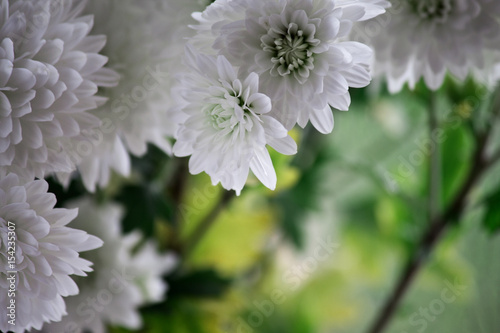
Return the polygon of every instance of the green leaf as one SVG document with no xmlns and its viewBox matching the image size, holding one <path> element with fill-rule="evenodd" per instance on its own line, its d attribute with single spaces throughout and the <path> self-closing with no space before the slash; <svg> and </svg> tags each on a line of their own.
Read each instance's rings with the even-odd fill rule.
<svg viewBox="0 0 500 333">
<path fill-rule="evenodd" d="M 405 239 L 411 230 L 408 230 L 416 224 L 411 212 L 410 208 L 400 197 L 384 195 L 379 198 L 375 207 L 375 215 L 378 226 L 382 233 L 389 236 L 395 237 L 398 239 Z"/>
<path fill-rule="evenodd" d="M 143 156 L 139 157 L 131 156 L 131 161 L 133 170 L 140 174 L 146 182 L 151 182 L 161 176 L 161 172 L 165 169 L 166 164 L 172 161 L 166 153 L 157 147 L 153 145 L 149 144 L 148 146 L 147 153 Z"/>
<path fill-rule="evenodd" d="M 186 275 L 176 277 L 174 276 L 169 279 L 169 297 L 184 296 L 204 298 L 216 298 L 221 296 L 228 288 L 231 284 L 232 280 L 228 278 L 222 277 L 214 270 L 210 269 L 203 270 L 199 270 Z"/>
<path fill-rule="evenodd" d="M 300 166 L 303 171 L 301 176 L 295 187 L 279 195 L 277 199 L 278 204 L 283 208 L 282 213 L 282 228 L 285 236 L 298 248 L 303 247 L 303 231 L 305 218 L 309 212 L 320 210 L 320 204 L 323 193 L 323 189 L 322 184 L 324 179 L 320 170 L 331 161 L 334 155 L 326 149 L 322 149 L 309 156 L 298 158 L 298 164 L 307 164 Z M 309 166 L 305 161 L 309 160 Z M 306 146 L 303 150 L 307 151 Z"/>
<path fill-rule="evenodd" d="M 470 167 L 470 163 L 473 152 L 474 141 L 470 132 L 466 126 L 451 126 L 445 130 L 444 134 L 440 136 L 442 160 L 442 190 L 443 202 L 445 206 L 451 201 L 459 187 L 462 185 L 465 178 Z"/>
<path fill-rule="evenodd" d="M 500 230 L 500 189 L 488 197 L 485 201 L 486 206 L 486 210 L 484 218 L 483 223 L 486 229 L 493 234 L 494 233 L 498 233 Z"/>
<path fill-rule="evenodd" d="M 56 195 L 57 199 L 56 207 L 64 207 L 66 202 L 79 197 L 83 196 L 86 192 L 83 184 L 80 179 L 76 179 L 71 181 L 68 187 L 66 188 L 58 182 L 58 180 L 53 177 L 49 177 L 45 180 L 49 183 L 49 192 Z"/>
<path fill-rule="evenodd" d="M 146 237 L 154 235 L 155 218 L 161 218 L 168 221 L 171 219 L 173 213 L 173 209 L 169 203 L 161 194 L 154 191 L 148 186 L 140 184 L 138 185 L 130 185 L 124 186 L 116 199 L 124 205 L 126 212 L 123 222 L 123 226 L 124 232 L 128 232 L 138 228 L 144 233 Z"/>
<path fill-rule="evenodd" d="M 303 247 L 304 240 L 303 239 L 306 215 L 311 212 L 320 210 L 320 199 L 323 197 L 325 189 L 323 185 L 324 181 L 324 170 L 331 162 L 337 158 L 336 153 L 328 143 L 325 136 L 316 131 L 312 126 L 307 126 L 304 131 L 299 151 L 291 165 L 299 170 L 300 174 L 299 178 L 294 187 L 279 193 L 275 198 L 277 204 L 281 209 L 281 227 L 286 238 L 291 241 L 294 246 L 299 249 Z"/>
<path fill-rule="evenodd" d="M 125 206 L 126 213 L 122 222 L 124 232 L 128 232 L 138 228 L 143 231 L 146 236 L 150 236 L 153 234 L 155 213 L 154 210 L 154 206 L 151 200 L 151 196 L 146 186 L 140 185 L 128 185 L 123 188 L 117 199 Z"/>
</svg>

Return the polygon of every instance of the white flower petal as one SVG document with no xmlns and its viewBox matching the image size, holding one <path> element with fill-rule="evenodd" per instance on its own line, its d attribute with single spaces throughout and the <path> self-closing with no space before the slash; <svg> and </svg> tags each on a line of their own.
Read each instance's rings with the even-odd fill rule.
<svg viewBox="0 0 500 333">
<path fill-rule="evenodd" d="M 267 187 L 272 190 L 276 188 L 277 177 L 268 151 L 265 148 L 255 149 L 255 155 L 250 162 L 250 168 L 257 178 Z"/>
<path fill-rule="evenodd" d="M 282 138 L 268 137 L 267 142 L 271 147 L 280 153 L 286 155 L 293 155 L 297 153 L 297 145 L 293 139 L 289 136 L 287 136 Z"/>
<path fill-rule="evenodd" d="M 333 114 L 331 108 L 328 106 L 323 109 L 316 109 L 311 113 L 310 118 L 312 124 L 320 133 L 327 134 L 332 132 L 334 125 L 334 121 Z"/>
</svg>

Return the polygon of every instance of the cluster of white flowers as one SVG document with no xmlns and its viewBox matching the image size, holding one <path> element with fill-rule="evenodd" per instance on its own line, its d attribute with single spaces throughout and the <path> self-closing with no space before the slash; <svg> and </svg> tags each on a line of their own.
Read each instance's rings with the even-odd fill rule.
<svg viewBox="0 0 500 333">
<path fill-rule="evenodd" d="M 78 294 L 79 290 L 70 275 L 85 276 L 91 270 L 89 261 L 79 257 L 79 252 L 95 249 L 103 245 L 101 240 L 82 231 L 65 226 L 77 216 L 78 209 L 70 209 L 54 208 L 57 199 L 53 194 L 47 193 L 48 185 L 44 179 L 23 183 L 16 174 L 0 172 L 0 288 L 0 304 L 2 311 L 0 318 L 0 332 L 23 332 L 32 328 L 40 329 L 44 322 L 61 320 L 62 316 L 66 314 L 64 297 Z M 15 299 L 15 325 L 11 324 L 5 310 L 11 303 L 11 299 Z M 13 249 L 8 250 L 9 240 L 15 243 L 14 249 L 15 263 L 11 267 L 8 253 Z M 15 271 L 14 288 L 9 288 L 12 274 L 8 271 Z M 8 297 L 8 289 L 15 290 L 15 298 Z M 9 229 L 15 234 L 14 240 L 8 239 Z"/>
<path fill-rule="evenodd" d="M 175 256 L 168 254 L 159 255 L 156 251 L 155 246 L 152 242 L 141 243 L 143 239 L 137 231 L 124 236 L 121 229 L 122 207 L 109 203 L 99 207 L 88 198 L 83 198 L 68 204 L 69 207 L 77 207 L 81 210 L 79 216 L 74 220 L 73 225 L 97 236 L 104 241 L 104 245 L 99 249 L 87 252 L 83 256 L 94 263 L 94 271 L 85 278 L 76 280 L 80 291 L 79 295 L 66 298 L 68 316 L 63 317 L 62 321 L 44 325 L 42 332 L 70 332 L 75 333 L 86 332 L 101 333 L 106 332 L 106 325 L 114 325 L 134 329 L 140 328 L 142 321 L 137 308 L 151 302 L 157 302 L 163 299 L 167 286 L 162 279 L 162 275 L 172 270 L 176 263 Z"/>
<path fill-rule="evenodd" d="M 166 116 L 166 105 L 170 100 L 171 73 L 183 67 L 175 67 L 183 52 L 183 38 L 193 33 L 185 23 L 192 11 L 202 9 L 203 5 L 193 0 L 191 4 L 169 1 L 164 6 L 148 0 L 146 7 L 135 1 L 121 1 L 111 25 L 103 15 L 112 13 L 96 10 L 97 2 L 88 4 L 86 0 L 0 0 L 0 285 L 2 290 L 9 290 L 11 281 L 6 278 L 14 274 L 16 311 L 14 327 L 6 315 L 0 316 L 0 332 L 40 329 L 44 323 L 67 321 L 75 310 L 72 295 L 92 293 L 92 280 L 72 279 L 71 275 L 85 276 L 93 262 L 80 257 L 78 253 L 101 247 L 103 241 L 81 230 L 89 230 L 102 235 L 111 256 L 97 276 L 104 279 L 110 267 L 139 269 L 140 274 L 123 284 L 123 293 L 115 299 L 112 307 L 90 326 L 85 323 L 77 322 L 82 328 L 89 327 L 96 332 L 103 329 L 103 322 L 136 328 L 141 322 L 136 310 L 137 306 L 162 299 L 166 287 L 160 277 L 172 264 L 172 257 L 157 254 L 153 244 L 147 243 L 135 254 L 130 254 L 142 238 L 133 233 L 123 239 L 98 231 L 108 229 L 110 221 L 100 219 L 90 220 L 78 230 L 65 226 L 78 215 L 78 205 L 73 209 L 54 208 L 57 198 L 48 191 L 47 175 L 56 174 L 66 183 L 73 171 L 80 169 L 85 185 L 93 191 L 97 182 L 105 187 L 109 178 L 109 167 L 128 175 L 129 152 L 139 155 L 144 153 L 149 141 L 169 152 L 168 138 L 177 125 Z M 0 294 L 0 307 L 5 310 L 12 300 L 7 292 Z M 177 47 L 168 49 L 160 42 L 169 35 Z M 98 2 L 103 8 L 115 4 L 112 0 Z M 89 255 L 88 259 L 100 264 L 100 256 Z M 127 95 L 141 100 L 132 105 Z M 94 29 L 94 13 L 98 13 L 99 21 Z M 136 43 L 135 52 L 130 52 L 130 43 Z M 113 38 L 105 50 L 107 35 Z M 86 209 L 86 201 L 81 201 L 82 208 Z M 129 108 L 123 116 L 123 105 Z M 51 333 L 60 330 L 48 328 Z M 104 91 L 105 97 L 96 94 Z M 153 31 L 157 39 L 151 39 Z"/>
<path fill-rule="evenodd" d="M 322 134 L 330 133 L 335 125 L 332 110 L 349 110 L 351 99 L 349 89 L 367 86 L 371 79 L 370 68 L 387 79 L 390 92 L 400 91 L 406 82 L 413 89 L 421 77 L 429 88 L 438 90 L 448 72 L 461 81 L 470 73 L 491 85 L 500 79 L 500 1 L 489 0 L 217 0 L 207 7 L 209 0 L 0 0 L 0 287 L 5 288 L 7 269 L 8 222 L 15 223 L 17 230 L 16 261 L 18 318 L 16 327 L 10 327 L 5 316 L 0 317 L 0 330 L 20 332 L 27 330 L 104 332 L 107 324 L 136 328 L 142 322 L 136 308 L 148 302 L 161 300 L 167 287 L 161 278 L 175 263 L 170 255 L 159 255 L 148 241 L 133 252 L 143 237 L 134 233 L 123 237 L 120 226 L 121 208 L 110 204 L 97 207 L 87 198 L 71 204 L 83 213 L 72 223 L 81 231 L 65 226 L 77 216 L 77 209 L 55 209 L 56 199 L 43 178 L 53 174 L 65 185 L 78 174 L 89 193 L 108 185 L 113 171 L 127 177 L 131 170 L 130 155 L 142 156 L 150 143 L 175 156 L 189 156 L 190 173 L 206 172 L 214 183 L 240 194 L 251 171 L 268 189 L 276 188 L 277 176 L 267 146 L 284 155 L 294 155 L 298 146 L 288 133 L 296 124 L 303 128 L 309 123 Z M 70 275 L 86 276 L 93 261 L 97 270 L 88 278 L 78 278 L 75 283 Z M 100 248 L 102 241 L 86 232 L 102 237 L 105 246 L 80 258 L 79 252 Z M 9 301 L 6 293 L 1 293 L 0 305 L 3 309 Z M 86 317 L 78 309 L 89 306 Z M 95 299 L 97 303 L 87 304 L 88 299 Z"/>
<path fill-rule="evenodd" d="M 303 128 L 309 121 L 321 133 L 330 133 L 334 125 L 332 109 L 347 110 L 351 102 L 349 88 L 367 86 L 371 79 L 372 51 L 368 44 L 375 49 L 375 71 L 387 78 L 390 91 L 397 92 L 407 82 L 412 89 L 421 77 L 431 89 L 440 88 L 447 72 L 462 80 L 471 72 L 484 81 L 495 82 L 499 75 L 500 49 L 500 4 L 493 0 L 390 0 L 217 0 L 205 9 L 206 1 L 167 1 L 102 0 L 80 1 L 66 0 L 14 1 L 0 0 L 0 39 L 0 169 L 17 174 L 28 180 L 54 173 L 66 185 L 74 171 L 78 170 L 87 189 L 107 186 L 112 170 L 126 176 L 130 173 L 130 154 L 142 156 L 150 143 L 171 154 L 171 139 L 176 140 L 174 153 L 179 156 L 191 155 L 190 169 L 192 173 L 207 172 L 214 182 L 240 193 L 250 170 L 269 188 L 275 188 L 276 177 L 266 144 L 285 154 L 295 154 L 296 146 L 285 133 L 297 124 Z M 190 45 L 184 58 L 185 39 Z M 95 95 L 100 87 L 105 97 Z M 206 66 L 216 66 L 218 70 L 206 70 Z M 94 13 L 97 21 L 92 36 Z M 252 103 L 251 95 L 262 104 Z"/>
<path fill-rule="evenodd" d="M 63 171 L 69 172 L 75 168 L 71 157 L 74 151 L 68 144 L 69 140 L 81 138 L 84 132 L 99 126 L 99 119 L 87 111 L 105 103 L 105 99 L 95 95 L 99 87 L 112 86 L 117 83 L 118 76 L 114 71 L 102 67 L 108 59 L 98 53 L 105 44 L 106 39 L 103 35 L 88 36 L 93 24 L 92 16 L 79 16 L 83 8 L 84 2 L 53 0 L 28 1 L 24 0 L 12 1 L 0 0 L 0 168 L 6 171 L 20 173 L 24 177 L 32 179 L 36 176 L 42 178 L 48 173 Z"/>
<path fill-rule="evenodd" d="M 412 90 L 421 77 L 430 89 L 435 90 L 442 86 L 446 73 L 450 73 L 457 79 L 464 80 L 468 74 L 474 73 L 491 83 L 499 77 L 494 65 L 500 63 L 500 2 L 495 0 L 410 0 L 406 1 L 391 0 L 393 7 L 384 15 L 363 24 L 355 30 L 354 38 L 371 43 L 376 53 L 375 72 L 386 77 L 390 92 L 399 92 L 406 82 Z"/>
<path fill-rule="evenodd" d="M 193 14 L 199 23 L 192 27 L 198 32 L 189 42 L 186 53 L 186 61 L 192 72 L 180 77 L 179 90 L 184 102 L 179 107 L 184 116 L 176 138 L 174 153 L 179 156 L 191 155 L 189 167 L 192 174 L 204 171 L 210 175 L 214 184 L 220 182 L 224 188 L 240 192 L 246 181 L 250 169 L 268 188 L 275 189 L 276 175 L 266 145 L 284 154 L 295 154 L 296 145 L 286 132 L 297 124 L 303 127 L 309 122 L 321 133 L 330 133 L 334 125 L 332 109 L 348 110 L 350 103 L 349 87 L 365 87 L 370 81 L 371 49 L 364 44 L 347 40 L 354 23 L 372 18 L 384 12 L 389 3 L 382 1 L 351 1 L 311 0 L 217 0 L 203 12 Z"/>
<path fill-rule="evenodd" d="M 101 120 L 101 125 L 86 133 L 85 138 L 71 141 L 71 146 L 78 150 L 75 156 L 77 166 L 86 188 L 93 192 L 97 185 L 104 187 L 109 183 L 111 169 L 126 177 L 130 174 L 130 153 L 136 156 L 141 156 L 146 153 L 148 142 L 155 145 L 168 153 L 172 152 L 170 140 L 178 126 L 168 112 L 174 101 L 169 91 L 175 80 L 175 74 L 184 68 L 180 66 L 184 48 L 184 39 L 193 34 L 187 25 L 195 22 L 190 16 L 193 11 L 205 8 L 198 0 L 187 0 L 181 1 L 91 0 L 85 11 L 96 15 L 95 33 L 107 35 L 108 41 L 102 52 L 109 58 L 109 66 L 120 74 L 121 80 L 118 86 L 105 89 L 104 94 L 110 101 L 90 113 Z M 59 177 L 65 183 L 69 181 L 70 173 L 60 173 Z"/>
</svg>

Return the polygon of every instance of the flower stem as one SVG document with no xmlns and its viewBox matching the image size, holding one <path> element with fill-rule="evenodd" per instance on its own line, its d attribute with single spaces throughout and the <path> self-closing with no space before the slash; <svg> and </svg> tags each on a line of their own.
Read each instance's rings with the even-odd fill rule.
<svg viewBox="0 0 500 333">
<path fill-rule="evenodd" d="M 186 241 L 183 253 L 183 257 L 188 257 L 193 251 L 216 221 L 219 216 L 221 212 L 230 202 L 235 196 L 235 191 L 224 191 L 219 201 L 215 206 L 201 222 L 197 226 L 195 230 L 191 233 Z"/>
<path fill-rule="evenodd" d="M 173 231 L 169 236 L 169 248 L 178 253 L 180 253 L 182 249 L 182 241 L 180 235 L 181 219 L 181 215 L 178 207 L 181 207 L 185 189 L 189 173 L 187 159 L 174 159 L 170 166 L 168 164 L 163 172 L 165 175 L 165 185 L 163 191 L 165 197 L 172 201 L 173 207 L 176 207 L 172 215 L 172 220 L 171 220 Z"/>
<path fill-rule="evenodd" d="M 432 250 L 433 250 L 447 226 L 460 219 L 465 210 L 468 196 L 474 186 L 489 167 L 495 162 L 494 158 L 486 159 L 486 149 L 491 133 L 491 126 L 484 133 L 478 136 L 477 144 L 472 167 L 469 172 L 465 181 L 453 200 L 443 214 L 439 214 L 435 217 L 431 219 L 431 223 L 421 239 L 416 250 L 410 258 L 405 268 L 389 298 L 386 302 L 382 310 L 369 330 L 368 333 L 381 333 L 388 324 L 395 313 L 401 301 Z"/>
<path fill-rule="evenodd" d="M 428 204 L 429 214 L 429 221 L 431 221 L 438 215 L 441 205 L 441 154 L 439 142 L 434 139 L 437 135 L 436 131 L 439 129 L 439 125 L 437 115 L 437 94 L 433 92 L 430 100 L 429 113 L 429 138 L 431 146 L 429 153 L 429 200 Z"/>
</svg>

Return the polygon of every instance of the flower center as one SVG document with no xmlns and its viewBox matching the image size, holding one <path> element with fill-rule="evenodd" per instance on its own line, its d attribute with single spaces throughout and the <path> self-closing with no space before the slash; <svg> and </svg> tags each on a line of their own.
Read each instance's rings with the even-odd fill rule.
<svg viewBox="0 0 500 333">
<path fill-rule="evenodd" d="M 270 53 L 273 66 L 270 73 L 274 76 L 280 75 L 285 76 L 300 71 L 308 76 L 310 70 L 314 69 L 314 58 L 311 48 L 319 43 L 319 40 L 312 39 L 305 35 L 303 30 L 300 29 L 296 23 L 290 23 L 287 28 L 285 33 L 280 33 L 280 29 L 271 28 L 267 34 L 261 38 L 261 46 L 265 52 Z"/>
<path fill-rule="evenodd" d="M 212 105 L 206 108 L 205 111 L 210 120 L 213 127 L 217 129 L 219 129 L 223 123 L 230 119 L 232 117 L 224 114 L 224 108 L 219 104 L 215 104 L 217 105 Z"/>
<path fill-rule="evenodd" d="M 231 131 L 240 124 L 245 124 L 248 114 L 252 112 L 242 97 L 240 92 L 233 89 L 229 89 L 222 94 L 214 97 L 206 106 L 204 109 L 206 115 L 213 128 L 217 130 L 227 130 Z"/>
<path fill-rule="evenodd" d="M 411 4 L 414 9 L 422 19 L 429 20 L 439 23 L 445 23 L 452 10 L 452 0 L 412 0 Z"/>
</svg>

